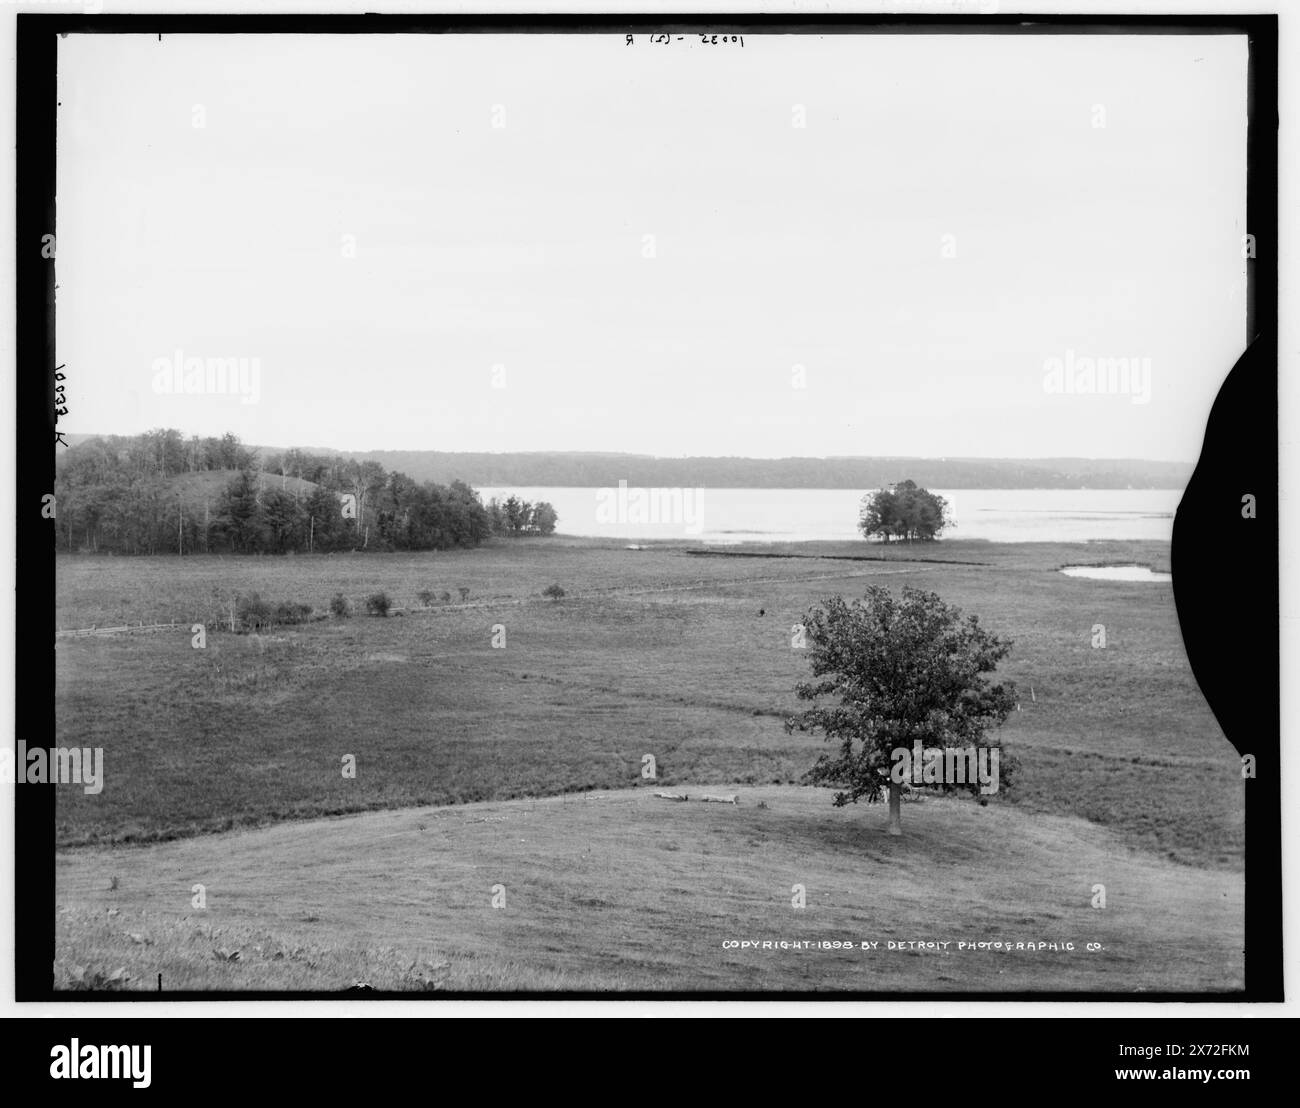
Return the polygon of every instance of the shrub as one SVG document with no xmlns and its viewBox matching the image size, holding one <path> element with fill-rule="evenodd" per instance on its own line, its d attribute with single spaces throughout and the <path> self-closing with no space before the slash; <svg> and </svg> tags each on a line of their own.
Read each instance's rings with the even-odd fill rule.
<svg viewBox="0 0 1300 1108">
<path fill-rule="evenodd" d="M 347 618 L 351 613 L 350 603 L 347 598 L 341 592 L 335 594 L 330 603 L 330 609 L 332 614 L 339 618 Z"/>
<path fill-rule="evenodd" d="M 450 592 L 444 590 L 441 594 L 440 598 L 442 602 L 447 603 L 451 601 L 452 597 Z"/>
<path fill-rule="evenodd" d="M 565 595 L 565 590 L 557 584 L 552 584 L 543 591 L 543 595 L 557 601 Z"/>
<path fill-rule="evenodd" d="M 368 597 L 366 601 L 366 609 L 369 614 L 386 617 L 391 606 L 391 599 L 384 591 L 379 591 Z"/>
<path fill-rule="evenodd" d="M 257 592 L 238 597 L 236 609 L 241 626 L 248 630 L 259 631 L 271 625 L 273 621 L 273 613 L 270 604 L 262 600 Z"/>
<path fill-rule="evenodd" d="M 72 991 L 114 991 L 124 989 L 131 980 L 131 976 L 123 966 L 110 973 L 96 968 L 74 964 L 63 971 L 63 988 Z"/>
<path fill-rule="evenodd" d="M 470 589 L 466 587 L 459 587 L 460 598 L 462 602 L 466 601 L 469 597 L 470 593 Z"/>
<path fill-rule="evenodd" d="M 294 625 L 306 622 L 312 611 L 311 605 L 288 602 L 282 602 L 276 606 L 274 613 L 274 621 L 280 625 Z"/>
<path fill-rule="evenodd" d="M 422 606 L 428 607 L 432 605 L 436 599 L 436 594 L 430 590 L 423 590 L 418 593 L 418 598 Z"/>
</svg>

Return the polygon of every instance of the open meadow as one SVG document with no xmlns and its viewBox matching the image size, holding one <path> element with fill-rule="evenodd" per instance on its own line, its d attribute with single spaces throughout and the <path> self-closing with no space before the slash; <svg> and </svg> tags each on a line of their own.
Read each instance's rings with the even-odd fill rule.
<svg viewBox="0 0 1300 1108">
<path fill-rule="evenodd" d="M 58 987 L 69 988 L 122 967 L 136 988 L 228 989 L 339 989 L 361 980 L 383 989 L 524 990 L 674 989 L 1220 991 L 1242 986 L 1242 786 L 1238 760 L 1204 702 L 1186 661 L 1169 584 L 1069 579 L 1062 564 L 1136 562 L 1169 571 L 1168 543 L 1000 544 L 953 541 L 884 551 L 861 542 L 725 548 L 764 557 L 702 557 L 675 543 L 628 551 L 621 543 L 552 537 L 444 553 L 261 557 L 57 558 L 57 622 L 63 629 L 177 621 L 177 629 L 57 640 L 57 745 L 104 748 L 104 791 L 58 788 Z M 884 805 L 832 806 L 832 790 L 799 786 L 824 741 L 782 728 L 809 665 L 791 630 L 823 596 L 859 596 L 870 583 L 931 589 L 1016 645 L 998 672 L 1017 683 L 1021 701 L 1002 731 L 1021 768 L 1015 784 L 983 807 L 968 798 L 927 797 L 903 808 L 903 839 L 886 838 Z M 310 604 L 319 620 L 256 634 L 231 634 L 216 622 L 235 594 L 255 591 L 268 601 Z M 887 939 L 1100 942 L 1099 952 L 885 953 Z M 881 940 L 882 953 L 723 949 L 730 940 Z M 735 791 L 737 806 L 668 802 L 652 793 Z M 383 589 L 396 605 L 387 618 L 365 615 L 364 598 Z M 330 617 L 329 599 L 340 591 L 353 601 L 352 618 Z M 193 647 L 192 622 L 205 623 L 206 646 Z M 206 908 L 192 907 L 192 885 L 205 886 Z M 793 886 L 804 886 L 807 908 L 792 907 Z M 566 591 L 558 601 L 540 595 L 553 582 Z M 645 755 L 653 755 L 656 779 L 642 777 Z"/>
</svg>

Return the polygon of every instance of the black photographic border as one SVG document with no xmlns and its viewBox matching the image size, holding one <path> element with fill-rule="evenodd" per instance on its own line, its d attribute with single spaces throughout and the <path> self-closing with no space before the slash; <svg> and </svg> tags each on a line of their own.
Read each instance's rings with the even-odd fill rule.
<svg viewBox="0 0 1300 1108">
<path fill-rule="evenodd" d="M 41 516 L 42 497 L 54 490 L 55 377 L 54 260 L 41 257 L 42 236 L 56 232 L 57 36 L 72 34 L 550 34 L 707 33 L 748 34 L 1245 35 L 1248 45 L 1247 230 L 1256 237 L 1257 257 L 1247 259 L 1246 351 L 1216 401 L 1200 462 L 1175 519 L 1174 588 L 1185 644 L 1195 674 L 1230 741 L 1257 758 L 1257 779 L 1246 782 L 1246 960 L 1244 991 L 1223 993 L 932 992 L 410 993 L 269 992 L 67 993 L 53 989 L 55 821 L 54 789 L 15 789 L 15 994 L 20 1002 L 347 1000 L 819 1000 L 1276 1002 L 1282 999 L 1282 941 L 1277 347 L 1278 15 L 825 15 L 647 14 L 625 15 L 67 15 L 19 13 L 16 18 L 17 149 L 16 228 L 16 628 L 22 628 L 24 644 L 15 644 L 16 726 L 30 746 L 54 746 L 54 572 L 50 522 Z M 1238 522 L 1240 498 L 1224 507 L 1222 496 L 1245 490 L 1257 497 L 1257 518 L 1247 540 L 1224 539 L 1224 528 Z M 1213 693 L 1245 675 L 1251 681 L 1249 695 Z M 1222 583 L 1227 559 L 1233 580 L 1249 583 L 1247 597 Z M 1204 496 L 1190 496 L 1199 476 Z"/>
</svg>

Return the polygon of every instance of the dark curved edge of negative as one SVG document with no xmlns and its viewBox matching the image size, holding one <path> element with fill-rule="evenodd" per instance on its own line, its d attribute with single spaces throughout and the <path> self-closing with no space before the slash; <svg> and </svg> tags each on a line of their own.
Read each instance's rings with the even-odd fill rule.
<svg viewBox="0 0 1300 1108">
<path fill-rule="evenodd" d="M 1263 336 L 1251 344 L 1229 373 L 1210 411 L 1201 455 L 1175 515 L 1171 551 L 1173 594 L 1186 651 L 1194 675 L 1221 728 L 1238 755 L 1254 757 L 1253 777 L 1243 770 L 1246 840 L 1246 974 L 1248 994 L 1281 994 L 1281 923 L 1278 911 L 1281 879 L 1280 806 L 1280 664 L 1277 377 L 1276 344 Z M 1253 519 L 1242 498 L 1254 496 Z"/>
</svg>

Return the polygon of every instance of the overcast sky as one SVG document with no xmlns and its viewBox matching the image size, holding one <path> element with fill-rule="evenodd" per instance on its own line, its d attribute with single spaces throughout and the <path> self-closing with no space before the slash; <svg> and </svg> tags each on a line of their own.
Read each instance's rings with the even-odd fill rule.
<svg viewBox="0 0 1300 1108">
<path fill-rule="evenodd" d="M 744 47 L 603 36 L 132 36 L 72 35 L 60 42 L 57 353 L 69 376 L 64 431 L 129 434 L 160 425 L 277 446 L 462 450 L 622 450 L 656 454 L 1197 457 L 1213 395 L 1244 346 L 1245 44 L 1243 38 L 1155 36 L 746 36 Z M 1149 396 L 1051 394 L 1043 386 L 1048 359 L 1150 358 Z M 157 370 L 184 359 L 242 357 L 257 360 L 256 396 L 160 392 Z"/>
</svg>

